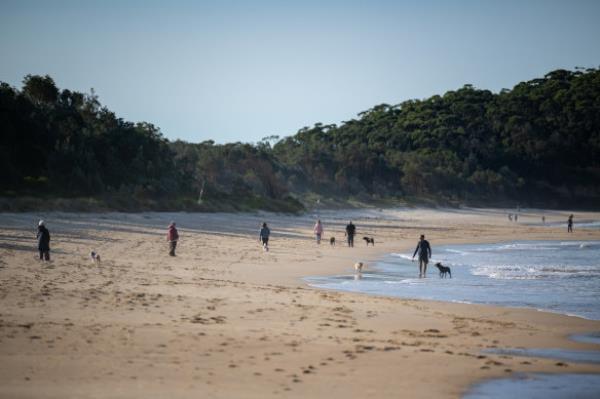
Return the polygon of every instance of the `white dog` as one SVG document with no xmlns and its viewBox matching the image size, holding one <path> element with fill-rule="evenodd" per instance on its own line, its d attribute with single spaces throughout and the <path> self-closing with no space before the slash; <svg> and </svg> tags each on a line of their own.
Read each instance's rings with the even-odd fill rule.
<svg viewBox="0 0 600 399">
<path fill-rule="evenodd" d="M 361 273 L 364 266 L 363 262 L 358 262 L 354 264 L 354 268 L 357 272 Z"/>
<path fill-rule="evenodd" d="M 100 255 L 94 251 L 93 250 L 90 254 L 91 259 L 93 263 L 100 263 L 101 261 Z"/>
</svg>

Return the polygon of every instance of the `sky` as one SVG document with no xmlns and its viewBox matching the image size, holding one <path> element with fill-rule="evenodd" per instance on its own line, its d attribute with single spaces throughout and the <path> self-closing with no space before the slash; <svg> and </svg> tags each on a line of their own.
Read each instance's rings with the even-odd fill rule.
<svg viewBox="0 0 600 399">
<path fill-rule="evenodd" d="M 600 0 L 554 0 L 340 1 L 260 1 L 160 1 L 146 0 L 62 1 L 0 0 L 0 80 L 20 88 L 25 74 L 51 75 L 58 87 L 89 93 L 92 87 L 103 105 L 127 121 L 153 123 L 171 140 L 230 142 L 256 142 L 270 135 L 288 136 L 316 123 L 338 123 L 355 118 L 358 113 L 381 103 L 396 104 L 409 99 L 421 99 L 469 84 L 496 92 L 525 80 L 539 77 L 556 68 L 600 67 Z"/>
</svg>

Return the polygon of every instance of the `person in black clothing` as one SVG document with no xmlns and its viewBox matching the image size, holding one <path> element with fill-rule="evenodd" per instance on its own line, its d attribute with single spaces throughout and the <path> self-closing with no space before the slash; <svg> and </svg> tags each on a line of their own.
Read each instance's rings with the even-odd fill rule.
<svg viewBox="0 0 600 399">
<path fill-rule="evenodd" d="M 571 233 L 573 232 L 573 214 L 571 214 L 568 219 L 568 232 Z"/>
<path fill-rule="evenodd" d="M 424 235 L 421 235 L 419 243 L 418 243 L 412 258 L 414 262 L 414 258 L 417 253 L 419 254 L 419 278 L 425 277 L 426 273 L 427 266 L 429 258 L 431 258 L 431 248 L 429 242 L 426 240 Z"/>
<path fill-rule="evenodd" d="M 353 247 L 354 237 L 354 236 L 356 232 L 356 228 L 354 224 L 353 224 L 351 220 L 348 225 L 346 227 L 346 234 L 348 245 L 349 247 Z"/>
<path fill-rule="evenodd" d="M 262 227 L 259 233 L 259 241 L 262 245 L 264 250 L 268 252 L 269 251 L 268 244 L 270 234 L 270 230 L 265 221 L 262 225 Z"/>
<path fill-rule="evenodd" d="M 45 227 L 43 219 L 38 222 L 38 231 L 37 235 L 38 243 L 39 256 L 40 260 L 50 261 L 50 253 L 49 255 L 50 247 L 49 245 L 50 241 L 50 235 L 49 230 Z"/>
</svg>

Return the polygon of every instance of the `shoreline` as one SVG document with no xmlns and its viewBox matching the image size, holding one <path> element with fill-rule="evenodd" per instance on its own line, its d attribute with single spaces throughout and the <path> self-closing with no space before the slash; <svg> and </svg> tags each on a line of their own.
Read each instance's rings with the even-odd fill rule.
<svg viewBox="0 0 600 399">
<path fill-rule="evenodd" d="M 0 214 L 0 297 L 4 301 L 0 313 L 0 397 L 76 397 L 189 398 L 202 394 L 211 397 L 326 397 L 330 399 L 354 397 L 397 397 L 398 391 L 415 398 L 460 397 L 477 381 L 530 371 L 555 373 L 572 372 L 600 373 L 600 365 L 579 364 L 534 358 L 505 358 L 481 353 L 482 349 L 507 347 L 585 349 L 598 348 L 595 344 L 570 341 L 570 335 L 600 331 L 600 322 L 529 309 L 399 298 L 326 290 L 310 286 L 303 277 L 350 272 L 355 260 L 374 262 L 391 252 L 411 249 L 422 230 L 434 246 L 469 242 L 496 242 L 502 237 L 533 239 L 555 236 L 566 240 L 566 233 L 506 223 L 501 210 L 454 211 L 420 210 L 396 211 L 393 219 L 354 219 L 360 237 L 364 234 L 376 237 L 375 248 L 356 240 L 354 249 L 324 245 L 317 247 L 312 238 L 313 216 L 202 214 L 52 214 L 44 216 L 53 235 L 53 264 L 39 265 L 31 248 L 33 214 Z M 170 219 L 177 219 L 181 240 L 176 259 L 167 257 L 163 234 Z M 269 253 L 259 250 L 257 225 L 267 219 L 274 232 Z M 344 213 L 325 223 L 325 237 L 343 235 Z M 87 257 L 91 248 L 102 254 L 102 265 L 92 265 Z M 600 237 L 600 231 L 576 232 L 569 238 Z"/>
<path fill-rule="evenodd" d="M 592 318 L 577 314 L 566 313 L 558 310 L 554 311 L 550 309 L 538 308 L 525 305 L 521 306 L 506 306 L 494 303 L 486 303 L 474 302 L 466 300 L 449 300 L 390 295 L 360 291 L 347 290 L 323 287 L 310 283 L 309 279 L 319 277 L 333 277 L 345 275 L 350 275 L 350 273 L 344 273 L 341 271 L 336 274 L 320 274 L 302 277 L 302 281 L 312 288 L 324 290 L 358 294 L 379 297 L 405 299 L 436 302 L 461 304 L 470 305 L 478 305 L 496 307 L 511 309 L 526 309 L 540 312 L 544 312 L 566 316 L 580 318 L 584 320 L 596 321 L 600 321 L 600 318 Z M 491 241 L 465 242 L 461 241 L 460 244 L 472 245 L 489 244 L 498 244 L 520 242 L 544 242 L 548 241 L 561 242 L 597 242 L 597 239 L 582 240 L 556 239 L 547 239 L 541 240 L 540 239 L 514 239 L 502 241 Z M 366 259 L 374 265 L 375 270 L 377 263 L 383 261 L 386 257 L 406 251 L 410 248 L 401 248 L 396 252 L 389 252 Z M 454 243 L 441 242 L 438 246 L 458 245 Z M 415 262 L 415 269 L 419 266 Z M 354 271 L 351 275 L 357 275 Z M 436 271 L 430 271 L 432 274 Z M 594 333 L 599 331 L 590 331 Z M 435 274 L 431 278 L 435 278 Z"/>
</svg>

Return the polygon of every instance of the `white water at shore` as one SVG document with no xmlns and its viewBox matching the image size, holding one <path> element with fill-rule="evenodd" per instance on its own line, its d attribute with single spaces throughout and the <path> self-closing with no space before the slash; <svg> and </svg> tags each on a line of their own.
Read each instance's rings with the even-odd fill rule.
<svg viewBox="0 0 600 399">
<path fill-rule="evenodd" d="M 600 241 L 521 241 L 490 244 L 453 245 L 438 247 L 433 243 L 433 256 L 428 269 L 428 279 L 418 279 L 418 264 L 411 262 L 412 253 L 398 253 L 388 255 L 369 270 L 361 275 L 352 274 L 327 277 L 308 278 L 312 285 L 324 288 L 391 296 L 471 303 L 477 303 L 516 307 L 527 307 L 600 320 Z M 433 265 L 436 261 L 452 268 L 452 279 L 439 279 L 437 270 Z"/>
</svg>

